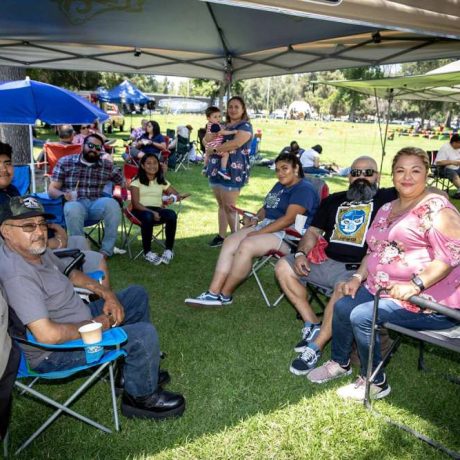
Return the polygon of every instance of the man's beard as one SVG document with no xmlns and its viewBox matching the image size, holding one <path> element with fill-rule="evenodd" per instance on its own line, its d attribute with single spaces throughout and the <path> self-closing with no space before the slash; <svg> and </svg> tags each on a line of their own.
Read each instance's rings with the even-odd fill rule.
<svg viewBox="0 0 460 460">
<path fill-rule="evenodd" d="M 372 184 L 365 179 L 360 178 L 352 183 L 347 191 L 347 199 L 351 201 L 358 202 L 370 201 L 376 194 L 378 190 L 378 186 L 377 183 Z"/>
<path fill-rule="evenodd" d="M 47 247 L 47 243 L 44 237 L 39 239 L 33 242 L 34 246 L 31 246 L 28 250 L 30 254 L 35 255 L 41 255 L 46 252 Z"/>
<path fill-rule="evenodd" d="M 100 154 L 92 151 L 84 151 L 83 153 L 83 157 L 86 162 L 91 163 L 96 163 L 99 159 Z"/>
</svg>

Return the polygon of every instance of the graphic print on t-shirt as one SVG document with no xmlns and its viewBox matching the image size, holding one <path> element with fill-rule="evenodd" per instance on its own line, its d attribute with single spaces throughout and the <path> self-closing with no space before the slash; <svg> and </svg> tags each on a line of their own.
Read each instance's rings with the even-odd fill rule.
<svg viewBox="0 0 460 460">
<path fill-rule="evenodd" d="M 281 199 L 281 195 L 283 194 L 284 190 L 282 187 L 281 189 L 277 190 L 272 189 L 266 197 L 265 202 L 265 207 L 269 209 L 275 209 L 277 208 L 279 204 Z"/>
<path fill-rule="evenodd" d="M 370 223 L 373 207 L 373 202 L 368 203 L 352 204 L 345 203 L 338 207 L 335 222 L 334 230 L 330 238 L 330 242 L 338 243 L 355 246 L 363 247 L 365 243 L 366 235 Z"/>
</svg>

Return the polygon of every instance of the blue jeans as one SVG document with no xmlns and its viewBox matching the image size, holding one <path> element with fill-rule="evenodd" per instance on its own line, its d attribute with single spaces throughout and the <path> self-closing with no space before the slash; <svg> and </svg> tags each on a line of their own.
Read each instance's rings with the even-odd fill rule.
<svg viewBox="0 0 460 460">
<path fill-rule="evenodd" d="M 103 197 L 98 199 L 93 200 L 82 198 L 77 201 L 69 201 L 64 204 L 64 213 L 67 229 L 70 236 L 77 235 L 84 236 L 84 227 L 85 221 L 104 221 L 104 236 L 102 242 L 101 251 L 108 256 L 112 256 L 117 236 L 118 228 L 121 221 L 121 212 L 119 204 L 113 198 Z"/>
<path fill-rule="evenodd" d="M 142 286 L 132 286 L 116 294 L 124 308 L 125 314 L 125 319 L 122 327 L 129 339 L 122 347 L 127 352 L 124 367 L 125 390 L 134 397 L 143 397 L 151 394 L 157 389 L 160 354 L 159 341 L 156 330 L 150 321 L 148 294 Z M 86 356 L 83 350 L 76 351 L 60 351 L 52 353 L 34 369 L 40 372 L 48 372 L 58 370 L 63 370 L 86 364 Z M 97 316 L 102 313 L 104 302 L 102 298 L 89 304 L 92 316 Z"/>
<path fill-rule="evenodd" d="M 329 175 L 329 171 L 318 167 L 307 167 L 303 168 L 304 173 L 308 174 L 325 175 Z"/>
<path fill-rule="evenodd" d="M 372 322 L 374 297 L 365 287 L 361 286 L 353 299 L 348 295 L 335 302 L 332 329 L 332 359 L 342 365 L 347 365 L 351 353 L 353 338 L 356 342 L 361 364 L 360 375 L 365 376 L 367 371 Z M 377 324 L 381 325 L 387 321 L 409 329 L 418 330 L 441 330 L 456 326 L 456 321 L 443 315 L 437 314 L 414 313 L 405 309 L 389 298 L 384 298 L 379 301 Z M 380 338 L 377 333 L 373 359 L 373 370 L 381 360 Z M 383 371 L 376 378 L 376 382 L 383 381 Z"/>
</svg>

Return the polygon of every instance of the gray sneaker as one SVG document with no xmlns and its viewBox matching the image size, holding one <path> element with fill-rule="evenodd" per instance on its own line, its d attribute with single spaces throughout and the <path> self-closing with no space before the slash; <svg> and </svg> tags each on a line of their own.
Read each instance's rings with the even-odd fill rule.
<svg viewBox="0 0 460 460">
<path fill-rule="evenodd" d="M 342 387 L 337 390 L 337 394 L 342 398 L 347 399 L 351 399 L 357 401 L 364 401 L 365 395 L 366 379 L 360 375 L 355 382 Z M 369 395 L 371 399 L 380 399 L 385 397 L 391 392 L 391 388 L 388 384 L 386 380 L 386 375 L 382 383 L 376 384 L 372 383 L 370 386 L 370 395 Z"/>
<path fill-rule="evenodd" d="M 332 380 L 352 374 L 352 369 L 349 363 L 346 367 L 343 367 L 338 363 L 332 360 L 330 360 L 321 366 L 309 372 L 307 376 L 308 380 L 313 383 L 319 383 L 317 384 L 325 383 Z"/>
</svg>

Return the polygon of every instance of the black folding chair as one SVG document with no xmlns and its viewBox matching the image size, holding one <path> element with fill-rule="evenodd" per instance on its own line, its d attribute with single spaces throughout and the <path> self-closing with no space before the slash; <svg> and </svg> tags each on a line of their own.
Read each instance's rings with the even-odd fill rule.
<svg viewBox="0 0 460 460">
<path fill-rule="evenodd" d="M 374 371 L 372 371 L 372 367 L 376 333 L 381 328 L 377 325 L 378 315 L 378 306 L 382 289 L 375 295 L 370 346 L 366 380 L 366 387 L 364 403 L 367 408 L 374 414 L 381 416 L 389 423 L 405 431 L 454 458 L 460 459 L 460 453 L 452 450 L 446 447 L 440 443 L 420 433 L 406 425 L 394 421 L 375 410 L 372 406 L 372 401 L 370 397 L 370 387 L 381 369 L 385 367 L 400 345 L 403 336 L 409 336 L 419 341 L 419 347 L 418 370 L 426 370 L 424 362 L 424 343 L 432 344 L 455 352 L 460 353 L 460 334 L 452 334 L 452 332 L 460 332 L 460 311 L 452 309 L 419 296 L 414 296 L 409 299 L 412 303 L 418 306 L 422 309 L 429 309 L 459 321 L 454 331 L 451 330 L 451 336 L 445 335 L 445 331 L 411 330 L 389 322 L 385 322 L 382 326 L 398 334 L 398 336 L 384 356 Z M 447 376 L 449 380 L 460 385 L 459 377 Z"/>
</svg>

